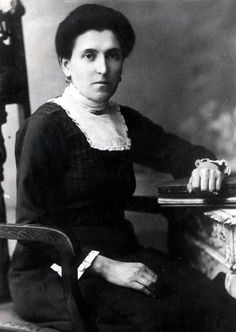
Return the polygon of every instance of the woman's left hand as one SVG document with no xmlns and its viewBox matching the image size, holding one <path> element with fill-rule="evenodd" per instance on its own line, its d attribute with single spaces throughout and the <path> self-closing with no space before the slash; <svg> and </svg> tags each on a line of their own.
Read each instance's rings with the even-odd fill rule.
<svg viewBox="0 0 236 332">
<path fill-rule="evenodd" d="M 219 192 L 220 189 L 223 181 L 224 177 L 223 173 L 219 170 L 218 166 L 209 162 L 204 162 L 201 166 L 194 169 L 190 178 L 187 186 L 187 190 L 191 193 L 192 192 L 205 191 L 209 191 L 215 193 Z"/>
</svg>

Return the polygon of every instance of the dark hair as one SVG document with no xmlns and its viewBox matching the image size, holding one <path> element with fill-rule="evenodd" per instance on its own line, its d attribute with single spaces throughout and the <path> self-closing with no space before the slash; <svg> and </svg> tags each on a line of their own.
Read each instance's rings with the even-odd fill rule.
<svg viewBox="0 0 236 332">
<path fill-rule="evenodd" d="M 81 34 L 89 30 L 98 30 L 96 31 L 111 30 L 115 34 L 121 46 L 123 58 L 128 56 L 132 50 L 135 42 L 135 34 L 127 18 L 119 12 L 111 8 L 96 4 L 86 4 L 76 8 L 59 24 L 56 35 L 55 42 L 57 55 L 59 59 L 63 58 L 70 59 L 72 54 L 75 39 Z"/>
</svg>

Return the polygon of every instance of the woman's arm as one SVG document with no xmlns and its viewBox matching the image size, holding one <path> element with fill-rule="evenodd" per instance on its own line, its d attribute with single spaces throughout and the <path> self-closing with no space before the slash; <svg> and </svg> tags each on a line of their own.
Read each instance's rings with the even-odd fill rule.
<svg viewBox="0 0 236 332">
<path fill-rule="evenodd" d="M 172 174 L 174 178 L 190 176 L 190 181 L 188 187 L 189 191 L 194 190 L 202 190 L 219 191 L 224 176 L 217 165 L 207 162 L 202 163 L 201 167 L 195 168 L 195 163 L 197 159 L 202 159 L 207 158 L 216 160 L 215 156 L 209 151 L 203 147 L 191 144 L 191 143 L 172 134 L 167 133 L 160 127 L 147 118 L 143 116 L 136 111 L 129 108 L 125 107 L 123 113 L 128 127 L 129 133 L 132 143 L 132 149 L 135 162 L 139 163 L 157 170 L 163 172 Z"/>
<path fill-rule="evenodd" d="M 17 169 L 17 192 L 16 223 L 38 224 L 56 226 L 60 227 L 60 221 L 63 208 L 63 196 L 60 177 L 61 171 L 61 164 L 65 148 L 65 143 L 61 131 L 54 115 L 54 110 L 48 105 L 42 107 L 26 121 L 23 127 L 17 132 L 15 149 Z M 38 253 L 35 258 L 39 264 L 50 257 L 56 262 L 59 257 L 56 251 L 48 247 L 44 244 L 23 242 L 23 246 Z"/>
<path fill-rule="evenodd" d="M 158 275 L 145 265 L 141 263 L 133 262 L 123 262 L 115 260 L 105 257 L 101 255 L 98 255 L 91 265 L 90 270 L 99 275 L 106 280 L 111 283 L 116 285 L 133 289 L 155 297 L 155 285 L 158 280 Z"/>
<path fill-rule="evenodd" d="M 66 149 L 67 148 L 63 123 L 64 118 L 59 116 L 60 112 L 58 107 L 51 103 L 48 103 L 44 105 L 29 118 L 21 129 L 17 132 L 15 149 L 17 169 L 17 192 L 16 223 L 39 224 L 53 226 L 65 229 L 66 225 L 66 208 L 65 195 L 63 183 L 63 171 L 65 163 Z M 39 264 L 47 262 L 56 263 L 60 263 L 59 253 L 50 246 L 44 244 L 23 242 L 24 247 L 29 247 L 28 253 L 33 251 L 37 254 L 35 260 Z M 78 260 L 78 266 L 93 248 L 81 248 L 77 245 L 78 241 L 73 241 L 74 247 Z"/>
<path fill-rule="evenodd" d="M 17 205 L 16 210 L 17 218 L 17 222 L 38 223 L 46 223 L 49 211 L 56 211 L 56 207 L 60 208 L 61 199 L 64 197 L 61 191 L 60 180 L 61 161 L 65 150 L 65 144 L 57 123 L 52 115 L 46 107 L 45 112 L 40 112 L 30 117 L 22 128 L 17 132 L 15 150 L 17 170 Z"/>
</svg>

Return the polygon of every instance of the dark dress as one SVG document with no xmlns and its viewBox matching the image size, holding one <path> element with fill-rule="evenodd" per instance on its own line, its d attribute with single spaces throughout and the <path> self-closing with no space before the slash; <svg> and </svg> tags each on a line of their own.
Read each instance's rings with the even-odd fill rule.
<svg viewBox="0 0 236 332">
<path fill-rule="evenodd" d="M 215 158 L 210 152 L 199 146 L 195 146 L 173 135 L 165 133 L 162 128 L 128 107 L 121 107 L 131 141 L 131 150 L 121 151 L 102 151 L 90 147 L 84 135 L 61 107 L 53 103 L 46 103 L 35 112 L 18 132 L 16 141 L 17 181 L 17 223 L 36 223 L 60 227 L 73 235 L 76 243 L 78 239 L 82 247 L 82 254 L 78 252 L 78 266 L 90 250 L 99 250 L 102 255 L 118 260 L 143 262 L 158 273 L 162 278 L 161 288 L 158 284 L 157 298 L 152 298 L 132 290 L 113 285 L 87 271 L 78 282 L 84 295 L 92 316 L 99 325 L 121 326 L 114 331 L 127 331 L 121 327 L 125 324 L 135 331 L 195 331 L 204 331 L 204 326 L 217 314 L 215 306 L 214 296 L 211 292 L 209 284 L 194 272 L 169 262 L 168 258 L 157 250 L 143 248 L 138 242 L 130 222 L 125 219 L 124 210 L 127 200 L 135 190 L 134 162 L 170 173 L 175 177 L 188 176 L 194 167 L 194 161 L 198 158 Z M 53 248 L 44 244 L 18 242 L 12 261 L 10 273 L 10 288 L 17 310 L 22 317 L 45 326 L 55 327 L 62 331 L 71 331 L 64 300 L 60 277 L 49 268 L 53 262 L 60 264 L 59 256 Z M 208 290 L 199 297 L 199 291 L 205 287 Z M 107 331 L 113 331 L 111 327 Z"/>
</svg>

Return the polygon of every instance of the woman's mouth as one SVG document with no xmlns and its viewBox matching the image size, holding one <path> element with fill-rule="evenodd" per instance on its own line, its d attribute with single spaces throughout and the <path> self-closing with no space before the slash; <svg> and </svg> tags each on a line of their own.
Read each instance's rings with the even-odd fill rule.
<svg viewBox="0 0 236 332">
<path fill-rule="evenodd" d="M 97 81 L 99 82 L 95 82 L 92 84 L 97 85 L 109 85 L 109 82 L 107 81 Z"/>
</svg>

